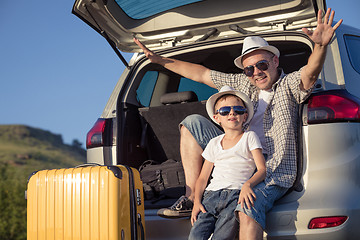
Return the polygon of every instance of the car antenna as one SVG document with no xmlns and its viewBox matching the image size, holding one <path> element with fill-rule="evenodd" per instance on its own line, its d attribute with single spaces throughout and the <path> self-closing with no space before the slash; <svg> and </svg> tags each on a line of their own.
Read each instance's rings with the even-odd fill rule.
<svg viewBox="0 0 360 240">
<path fill-rule="evenodd" d="M 112 48 L 117 55 L 126 67 L 126 68 L 130 69 L 130 67 L 125 59 L 122 55 L 121 53 L 116 46 L 115 42 L 112 40 L 110 38 L 107 33 L 103 30 L 93 16 L 87 6 L 86 4 L 85 7 L 85 8 L 97 26 L 100 31 L 100 34 L 105 38 Z"/>
</svg>

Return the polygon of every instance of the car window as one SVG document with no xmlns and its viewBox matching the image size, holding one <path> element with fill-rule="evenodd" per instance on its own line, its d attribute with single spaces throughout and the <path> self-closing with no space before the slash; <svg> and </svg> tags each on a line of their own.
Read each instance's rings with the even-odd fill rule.
<svg viewBox="0 0 360 240">
<path fill-rule="evenodd" d="M 159 73 L 156 71 L 148 71 L 144 76 L 136 92 L 138 102 L 143 106 L 147 107 L 151 104 L 150 103 L 154 89 L 158 76 Z"/>
<path fill-rule="evenodd" d="M 198 99 L 199 101 L 206 100 L 213 94 L 217 92 L 217 89 L 212 88 L 204 84 L 196 82 L 186 78 L 181 78 L 178 90 L 178 92 L 191 91 L 195 92 L 198 97 Z"/>
<path fill-rule="evenodd" d="M 359 73 L 360 73 L 360 37 L 351 35 L 344 35 L 345 43 L 349 58 L 350 58 L 350 61 L 354 69 Z"/>
<path fill-rule="evenodd" d="M 163 0 L 116 0 L 116 2 L 125 13 L 130 17 L 134 19 L 143 19 L 165 11 L 178 7 L 183 6 L 188 4 L 203 1 L 201 0 L 179 0 L 175 1 Z"/>
<path fill-rule="evenodd" d="M 152 99 L 155 87 L 157 81 L 159 76 L 159 72 L 155 71 L 147 71 L 143 77 L 136 91 L 137 101 L 144 107 L 149 107 Z M 191 91 L 195 92 L 197 96 L 199 101 L 207 100 L 210 96 L 219 91 L 204 84 L 193 81 L 187 78 L 182 77 L 180 80 L 177 92 Z"/>
</svg>

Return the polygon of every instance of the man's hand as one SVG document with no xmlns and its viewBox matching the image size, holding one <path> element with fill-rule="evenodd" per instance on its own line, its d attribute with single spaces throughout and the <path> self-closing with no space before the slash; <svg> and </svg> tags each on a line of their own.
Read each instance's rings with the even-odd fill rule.
<svg viewBox="0 0 360 240">
<path fill-rule="evenodd" d="M 317 27 L 314 31 L 308 30 L 310 29 L 304 28 L 302 29 L 305 34 L 309 36 L 309 37 L 314 43 L 319 45 L 322 46 L 327 46 L 332 38 L 336 29 L 340 26 L 343 20 L 342 19 L 338 22 L 332 28 L 333 18 L 334 20 L 335 11 L 331 11 L 331 8 L 328 8 L 326 14 L 325 13 L 324 23 L 322 20 L 322 10 L 318 10 L 318 23 Z"/>
<path fill-rule="evenodd" d="M 139 39 L 133 38 L 134 42 L 142 49 L 146 57 L 153 63 L 161 64 L 163 59 L 162 57 L 156 54 L 150 50 L 138 40 Z"/>
<path fill-rule="evenodd" d="M 216 88 L 215 84 L 212 81 L 210 75 L 210 69 L 207 68 L 199 64 L 195 64 L 169 58 L 163 57 L 153 52 L 140 42 L 138 39 L 134 38 L 134 42 L 142 49 L 146 57 L 153 63 L 158 64 L 166 68 L 171 71 L 191 80 L 205 84 L 211 87 Z"/>
</svg>

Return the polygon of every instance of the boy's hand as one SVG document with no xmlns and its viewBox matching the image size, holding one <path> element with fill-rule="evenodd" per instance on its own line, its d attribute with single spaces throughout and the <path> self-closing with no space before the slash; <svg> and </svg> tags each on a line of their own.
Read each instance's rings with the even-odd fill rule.
<svg viewBox="0 0 360 240">
<path fill-rule="evenodd" d="M 192 227 L 197 219 L 197 217 L 200 211 L 204 213 L 206 213 L 206 211 L 204 207 L 201 203 L 194 203 L 194 205 L 192 211 L 191 217 L 191 221 Z"/>
<path fill-rule="evenodd" d="M 249 210 L 253 205 L 254 207 L 254 201 L 256 200 L 256 196 L 251 187 L 249 183 L 244 183 L 244 184 L 241 189 L 239 197 L 238 204 L 242 204 L 241 205 L 242 208 L 247 207 Z"/>
</svg>

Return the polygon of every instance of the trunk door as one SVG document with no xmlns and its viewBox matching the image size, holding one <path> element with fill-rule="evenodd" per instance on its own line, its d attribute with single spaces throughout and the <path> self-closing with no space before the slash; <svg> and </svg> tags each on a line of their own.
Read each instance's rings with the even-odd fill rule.
<svg viewBox="0 0 360 240">
<path fill-rule="evenodd" d="M 325 0 L 278 0 L 256 1 L 234 0 L 180 0 L 174 1 L 160 0 L 76 0 L 73 9 L 73 13 L 83 20 L 106 38 L 110 39 L 119 50 L 126 52 L 139 52 L 139 48 L 133 41 L 133 37 L 138 38 L 151 49 L 164 49 L 177 45 L 218 38 L 227 38 L 235 36 L 253 34 L 283 30 L 298 30 L 304 27 L 315 27 L 318 9 L 326 9 Z"/>
</svg>

